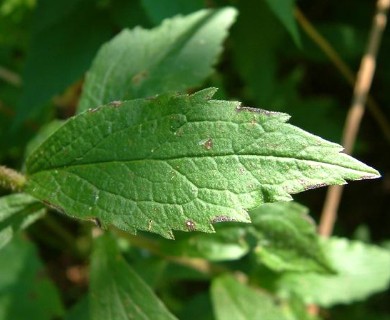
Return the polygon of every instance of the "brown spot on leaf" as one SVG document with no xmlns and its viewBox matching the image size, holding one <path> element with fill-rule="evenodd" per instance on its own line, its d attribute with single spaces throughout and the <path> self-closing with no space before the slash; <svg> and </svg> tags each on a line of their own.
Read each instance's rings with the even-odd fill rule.
<svg viewBox="0 0 390 320">
<path fill-rule="evenodd" d="M 207 150 L 211 150 L 213 146 L 213 140 L 211 138 L 207 138 L 209 139 L 202 140 L 198 143 L 201 145 L 203 145 L 203 147 Z"/>
<path fill-rule="evenodd" d="M 144 70 L 145 71 L 142 71 L 138 73 L 133 76 L 131 81 L 132 81 L 133 84 L 137 85 L 139 84 L 147 78 L 149 74 L 148 71 Z"/>
<path fill-rule="evenodd" d="M 116 100 L 115 101 L 111 101 L 109 104 L 111 105 L 109 106 L 116 107 L 120 107 L 123 103 L 122 101 Z"/>
<path fill-rule="evenodd" d="M 191 220 L 187 220 L 185 223 L 186 226 L 189 231 L 193 231 L 196 230 L 196 226 L 194 222 Z"/>
<path fill-rule="evenodd" d="M 258 113 L 263 114 L 269 116 L 278 114 L 280 113 L 266 110 L 263 109 L 250 107 L 244 106 L 240 104 L 236 109 L 237 112 L 245 112 Z"/>
<path fill-rule="evenodd" d="M 309 190 L 318 188 L 327 186 L 327 184 L 325 183 L 320 183 L 316 184 L 307 186 L 305 186 L 305 190 Z"/>
<path fill-rule="evenodd" d="M 211 223 L 227 222 L 232 221 L 236 221 L 236 219 L 226 216 L 222 215 L 221 216 L 217 216 L 213 218 L 212 217 Z"/>
<path fill-rule="evenodd" d="M 102 229 L 102 225 L 99 219 L 95 217 L 96 218 L 92 218 L 92 220 L 98 228 Z"/>
</svg>

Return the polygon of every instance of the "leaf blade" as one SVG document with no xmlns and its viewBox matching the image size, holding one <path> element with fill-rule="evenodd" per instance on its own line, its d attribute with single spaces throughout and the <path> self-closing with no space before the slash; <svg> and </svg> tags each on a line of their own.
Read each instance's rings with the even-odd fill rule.
<svg viewBox="0 0 390 320">
<path fill-rule="evenodd" d="M 36 199 L 27 194 L 18 193 L 6 196 L 0 198 L 0 249 L 4 247 L 12 238 L 17 232 L 26 228 L 44 215 L 46 211 L 42 204 Z"/>
<path fill-rule="evenodd" d="M 130 267 L 121 256 L 114 240 L 108 235 L 104 235 L 96 240 L 95 248 L 92 256 L 91 277 L 91 292 L 90 297 L 91 313 L 92 319 L 110 319 L 114 320 L 129 319 L 150 319 L 171 320 L 176 319 L 166 308 L 146 284 Z"/>
<path fill-rule="evenodd" d="M 0 265 L 0 288 L 1 292 L 0 299 L 0 319 L 31 319 L 32 317 L 36 319 L 48 320 L 56 318 L 61 318 L 64 314 L 64 307 L 61 300 L 60 295 L 55 285 L 46 274 L 36 248 L 32 242 L 17 236 L 0 251 L 0 259 L 2 262 Z"/>
<path fill-rule="evenodd" d="M 294 8 L 295 0 L 266 0 L 266 2 L 270 8 L 286 29 L 292 38 L 296 45 L 300 48 L 302 47 L 301 39 L 299 33 L 298 27 L 294 17 Z"/>
<path fill-rule="evenodd" d="M 240 319 L 256 319 L 273 320 L 288 319 L 284 314 L 281 308 L 278 307 L 272 297 L 260 291 L 258 291 L 245 285 L 240 283 L 230 276 L 222 276 L 212 281 L 211 293 L 214 311 L 216 319 L 233 320 Z"/>
<path fill-rule="evenodd" d="M 73 216 L 86 219 L 98 218 L 103 226 L 113 224 L 121 229 L 133 232 L 137 229 L 159 233 L 167 237 L 173 237 L 172 230 L 213 232 L 212 223 L 230 220 L 249 222 L 248 210 L 266 202 L 284 201 L 292 199 L 289 193 L 295 193 L 326 184 L 343 184 L 346 178 L 352 180 L 378 177 L 377 171 L 340 152 L 342 148 L 286 123 L 288 115 L 268 112 L 263 110 L 243 107 L 237 102 L 210 100 L 216 89 L 207 89 L 191 95 L 163 95 L 153 99 L 142 99 L 124 102 L 120 106 L 110 105 L 83 113 L 71 119 L 52 135 L 26 160 L 27 176 L 26 192 L 55 206 Z"/>
<path fill-rule="evenodd" d="M 251 211 L 252 224 L 251 229 L 253 234 L 257 240 L 257 245 L 255 249 L 255 254 L 261 262 L 274 271 L 281 272 L 285 271 L 330 273 L 334 272 L 323 251 L 316 230 L 315 225 L 308 214 L 308 209 L 294 202 L 282 202 L 280 203 L 265 204 L 258 208 Z"/>
<path fill-rule="evenodd" d="M 346 239 L 333 237 L 335 238 L 324 240 L 323 245 L 337 273 L 334 275 L 323 275 L 312 273 L 306 273 L 303 275 L 291 273 L 286 273 L 280 280 L 278 285 L 280 294 L 285 295 L 293 292 L 303 298 L 306 303 L 313 303 L 325 307 L 329 307 L 338 304 L 346 304 L 366 299 L 371 294 L 385 290 L 390 285 L 390 273 L 389 269 L 390 261 L 390 255 L 388 251 L 379 247 L 362 243 L 357 241 L 350 241 Z"/>
<path fill-rule="evenodd" d="M 199 85 L 213 70 L 213 66 L 222 49 L 222 42 L 226 38 L 228 29 L 234 21 L 237 14 L 236 10 L 232 8 L 225 8 L 217 10 L 201 10 L 190 15 L 165 20 L 159 27 L 149 30 L 138 28 L 131 30 L 126 29 L 100 49 L 87 76 L 78 107 L 79 113 L 93 107 L 108 103 L 115 100 L 122 100 L 146 97 L 170 91 L 184 91 L 190 87 Z"/>
</svg>

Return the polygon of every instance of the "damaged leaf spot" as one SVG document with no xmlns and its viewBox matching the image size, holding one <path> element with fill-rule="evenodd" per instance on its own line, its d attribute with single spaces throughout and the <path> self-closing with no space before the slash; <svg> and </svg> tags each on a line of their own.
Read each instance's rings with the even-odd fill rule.
<svg viewBox="0 0 390 320">
<path fill-rule="evenodd" d="M 89 114 L 90 113 L 93 113 L 97 111 L 98 111 L 99 108 L 92 108 L 88 109 Z"/>
<path fill-rule="evenodd" d="M 195 223 L 191 220 L 187 220 L 185 223 L 188 230 L 189 231 L 193 231 L 197 228 L 196 227 Z"/>
<path fill-rule="evenodd" d="M 266 110 L 263 109 L 250 107 L 244 106 L 241 103 L 236 109 L 237 112 L 247 112 L 263 114 L 268 116 L 275 115 L 279 114 L 280 113 Z"/>
<path fill-rule="evenodd" d="M 100 220 L 99 219 L 95 217 L 96 218 L 92 218 L 92 220 L 98 228 L 102 229 L 102 225 Z"/>
<path fill-rule="evenodd" d="M 120 107 L 123 103 L 122 101 L 116 100 L 115 101 L 111 101 L 109 104 L 114 107 Z"/>
<path fill-rule="evenodd" d="M 213 142 L 211 138 L 207 138 L 209 139 L 206 139 L 199 141 L 199 145 L 202 145 L 206 150 L 210 150 L 213 146 Z"/>
<path fill-rule="evenodd" d="M 142 71 L 138 73 L 132 77 L 132 80 L 131 80 L 134 85 L 138 85 L 147 78 L 149 74 L 148 71 L 144 70 L 145 71 Z"/>
<path fill-rule="evenodd" d="M 217 216 L 212 219 L 211 222 L 211 223 L 228 222 L 236 221 L 236 219 L 226 216 L 222 215 L 221 216 Z"/>
</svg>

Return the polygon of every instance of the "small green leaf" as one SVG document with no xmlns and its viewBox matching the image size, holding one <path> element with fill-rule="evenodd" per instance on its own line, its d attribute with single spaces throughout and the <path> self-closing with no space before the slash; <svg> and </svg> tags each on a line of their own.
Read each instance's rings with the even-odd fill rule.
<svg viewBox="0 0 390 320">
<path fill-rule="evenodd" d="M 233 277 L 225 275 L 213 280 L 211 288 L 211 293 L 215 318 L 218 320 L 244 320 L 251 319 L 274 320 L 281 320 L 288 319 L 276 302 L 271 296 L 259 290 L 254 289 L 237 281 Z"/>
<path fill-rule="evenodd" d="M 378 178 L 378 172 L 347 155 L 340 152 L 343 148 L 286 123 L 289 115 L 240 106 L 238 102 L 210 100 L 216 89 L 207 89 L 192 95 L 165 95 L 152 99 L 142 99 L 109 105 L 89 111 L 72 118 L 40 145 L 26 162 L 27 176 L 26 191 L 36 197 L 72 216 L 84 219 L 98 219 L 103 226 L 111 224 L 133 233 L 138 229 L 159 233 L 166 237 L 173 237 L 172 230 L 213 232 L 212 223 L 234 220 L 244 222 L 250 222 L 247 211 L 266 202 L 285 201 L 291 200 L 290 194 L 329 184 L 344 184 L 346 179 Z"/>
<path fill-rule="evenodd" d="M 0 320 L 14 320 L 37 319 L 42 320 L 61 319 L 64 313 L 64 310 L 59 293 L 54 285 L 45 274 L 43 267 L 36 250 L 32 243 L 19 237 L 15 237 L 12 241 L 0 251 Z"/>
<path fill-rule="evenodd" d="M 255 252 L 261 261 L 270 268 L 276 271 L 295 271 L 332 272 L 332 269 L 327 260 L 323 252 L 317 235 L 315 226 L 308 214 L 308 209 L 294 202 L 284 202 L 280 203 L 266 204 L 250 212 L 253 224 L 252 233 L 257 239 L 258 243 Z"/>
<path fill-rule="evenodd" d="M 162 25 L 151 30 L 146 30 L 138 27 L 132 30 L 125 29 L 100 49 L 87 76 L 78 108 L 79 113 L 112 101 L 147 97 L 153 95 L 170 91 L 181 91 L 201 84 L 213 71 L 212 67 L 222 49 L 222 43 L 227 35 L 227 30 L 234 21 L 237 13 L 232 7 L 216 10 L 202 10 L 187 16 L 165 20 Z"/>
<path fill-rule="evenodd" d="M 268 5 L 272 11 L 280 21 L 290 34 L 295 43 L 298 47 L 302 46 L 297 24 L 294 15 L 294 8 L 295 0 L 265 0 Z"/>
<path fill-rule="evenodd" d="M 202 258 L 212 261 L 234 260 L 239 259 L 249 251 L 249 246 L 245 238 L 246 231 L 242 226 L 232 225 L 224 225 L 215 229 L 218 232 L 214 234 L 194 233 L 188 234 L 180 234 L 176 236 L 176 241 L 173 243 L 167 240 L 161 243 L 162 245 L 162 250 L 169 255 L 189 257 Z"/>
<path fill-rule="evenodd" d="M 104 235 L 95 240 L 95 248 L 92 256 L 91 273 L 91 288 L 90 296 L 91 318 L 96 319 L 118 320 L 127 319 L 176 319 L 166 308 L 153 292 L 135 272 L 130 267 L 121 256 L 114 240 L 108 235 Z"/>
<path fill-rule="evenodd" d="M 329 307 L 336 304 L 347 303 L 363 300 L 373 294 L 387 289 L 390 283 L 390 253 L 386 250 L 379 247 L 345 239 L 332 238 L 323 242 L 323 250 L 327 252 L 330 260 L 338 274 L 332 275 L 323 275 L 312 273 L 306 273 L 302 274 L 294 273 L 287 273 L 283 275 L 279 282 L 280 294 L 285 295 L 291 293 L 299 295 L 308 303 L 312 303 L 324 307 Z"/>
<path fill-rule="evenodd" d="M 27 194 L 13 194 L 0 198 L 0 249 L 6 245 L 12 238 L 16 232 L 26 228 L 31 224 L 44 215 L 46 211 L 43 205 L 36 199 Z"/>
</svg>

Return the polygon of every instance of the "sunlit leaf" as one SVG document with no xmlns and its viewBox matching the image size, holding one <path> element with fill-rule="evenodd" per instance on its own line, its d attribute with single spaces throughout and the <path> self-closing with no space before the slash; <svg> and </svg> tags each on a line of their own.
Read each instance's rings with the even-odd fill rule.
<svg viewBox="0 0 390 320">
<path fill-rule="evenodd" d="M 315 225 L 308 214 L 308 209 L 294 202 L 283 202 L 279 203 L 266 204 L 250 212 L 253 224 L 252 233 L 258 241 L 255 253 L 262 263 L 266 264 L 270 268 L 276 271 L 297 271 L 332 272 L 332 268 L 329 264 L 321 247 L 316 230 Z"/>
<path fill-rule="evenodd" d="M 113 104 L 91 110 L 72 118 L 40 145 L 27 160 L 27 180 L 26 191 L 50 205 L 69 215 L 85 219 L 97 219 L 104 226 L 111 224 L 133 233 L 138 229 L 157 233 L 172 238 L 172 230 L 213 232 L 212 223 L 234 220 L 249 223 L 248 210 L 267 202 L 292 200 L 290 194 L 329 184 L 344 184 L 346 179 L 352 180 L 378 177 L 377 171 L 342 153 L 339 145 L 321 139 L 287 123 L 288 115 L 251 108 L 243 107 L 237 102 L 210 100 L 216 89 L 207 89 L 192 95 L 165 95 L 152 99 L 143 99 Z"/>
<path fill-rule="evenodd" d="M 222 49 L 222 42 L 226 38 L 228 29 L 235 19 L 237 12 L 232 7 L 218 10 L 203 10 L 184 17 L 177 17 L 166 20 L 159 26 L 151 30 L 146 30 L 138 27 L 132 30 L 125 29 L 100 49 L 88 73 L 79 105 L 78 113 L 112 101 L 148 97 L 153 95 L 170 91 L 182 91 L 194 86 L 198 86 L 212 73 L 215 62 Z"/>
</svg>

